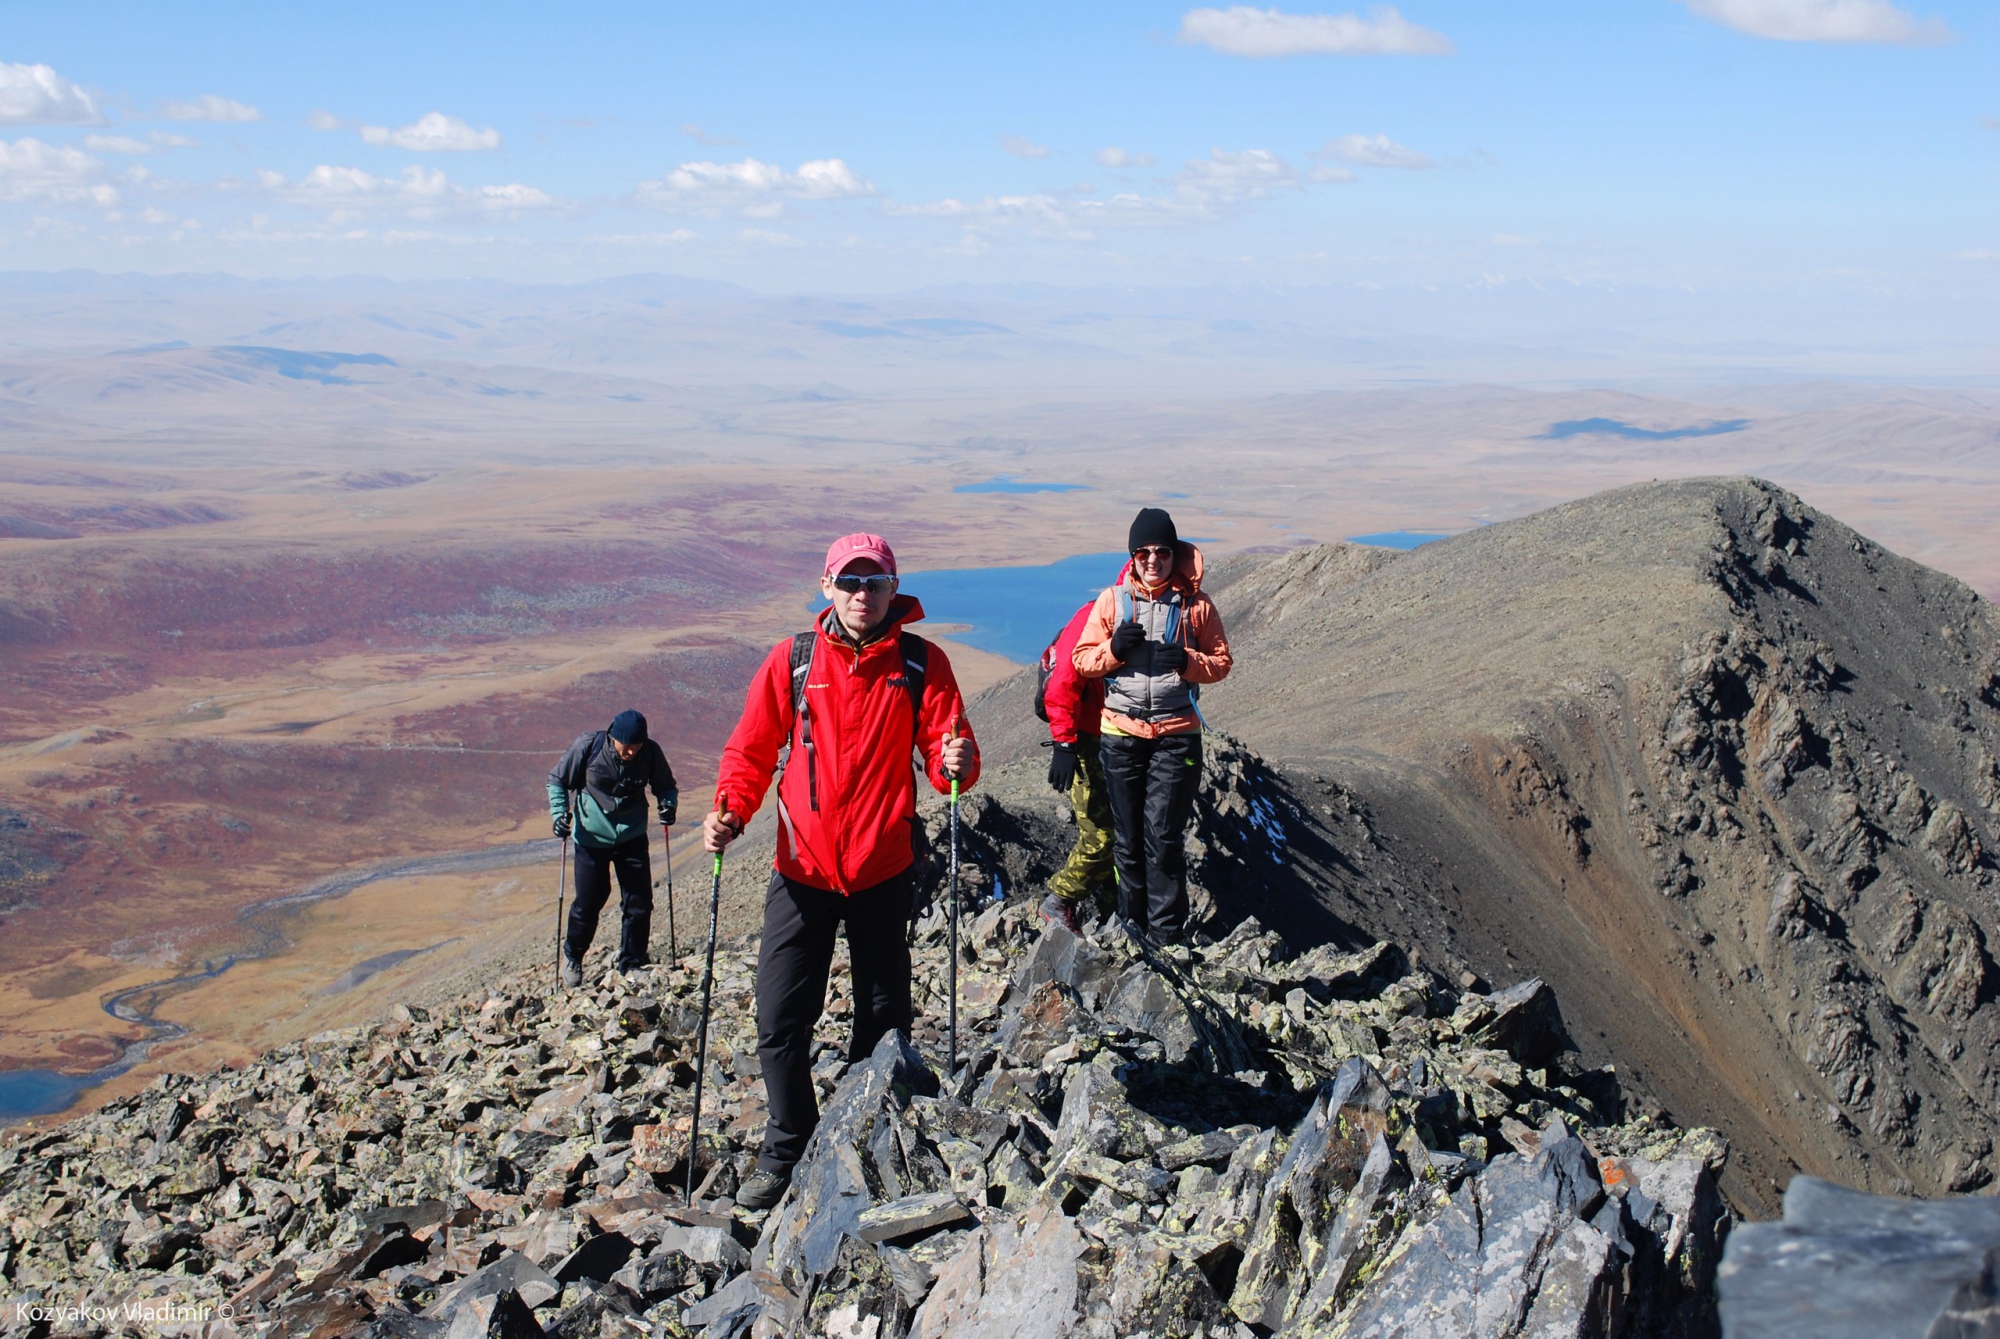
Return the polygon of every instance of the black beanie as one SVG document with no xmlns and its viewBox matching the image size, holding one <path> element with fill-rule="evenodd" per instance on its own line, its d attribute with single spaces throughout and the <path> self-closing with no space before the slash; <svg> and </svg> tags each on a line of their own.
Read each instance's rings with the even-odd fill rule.
<svg viewBox="0 0 2000 1339">
<path fill-rule="evenodd" d="M 646 719 L 636 710 L 627 709 L 616 716 L 609 727 L 608 733 L 615 742 L 630 745 L 645 743 L 648 737 Z"/>
<path fill-rule="evenodd" d="M 1142 508 L 1131 525 L 1128 537 L 1128 555 L 1147 545 L 1176 545 L 1178 541 L 1177 531 L 1170 515 L 1164 510 L 1156 508 Z"/>
</svg>

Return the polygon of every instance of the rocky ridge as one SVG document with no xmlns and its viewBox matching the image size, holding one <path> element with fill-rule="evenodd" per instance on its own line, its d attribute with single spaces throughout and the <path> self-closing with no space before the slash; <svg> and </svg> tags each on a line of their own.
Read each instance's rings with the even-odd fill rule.
<svg viewBox="0 0 2000 1339">
<path fill-rule="evenodd" d="M 1425 1333 L 1712 1334 L 1711 1277 L 1729 1220 L 1714 1187 L 1723 1141 L 1623 1111 L 1614 1075 L 1577 1064 L 1549 989 L 1536 980 L 1482 994 L 1417 968 L 1392 944 L 1293 952 L 1252 918 L 1212 945 L 1143 956 L 1120 932 L 1046 930 L 1024 899 L 966 907 L 960 1072 L 940 1074 L 944 915 L 934 908 L 917 937 L 921 1023 L 852 1067 L 839 1051 L 851 1005 L 837 970 L 817 1067 L 826 1115 L 787 1198 L 763 1216 L 734 1209 L 763 1122 L 750 1007 L 755 945 L 737 940 L 720 951 L 696 1202 L 683 1200 L 700 962 L 693 956 L 571 993 L 552 990 L 542 969 L 495 982 L 486 996 L 312 1039 L 232 1072 L 168 1079 L 66 1126 L 11 1134 L 0 1149 L 0 1273 L 22 1300 L 4 1320 L 7 1334 L 516 1335 L 1211 1335 Z"/>
<path fill-rule="evenodd" d="M 2000 1124 L 2000 871 L 2000 624 L 1991 605 L 1957 580 L 1900 557 L 1784 490 L 1753 479 L 1696 479 L 1619 489 L 1368 565 L 1332 547 L 1219 569 L 1213 586 L 1238 650 L 1238 671 L 1207 698 L 1205 710 L 1266 760 L 1262 790 L 1290 830 L 1293 847 L 1387 853 L 1374 867 L 1322 860 L 1309 889 L 1330 917 L 1494 977 L 1541 976 L 1557 988 L 1581 1049 L 1688 1123 L 1721 1127 L 1732 1143 L 1730 1196 L 1754 1216 L 1776 1211 L 1778 1191 L 1799 1171 L 1893 1194 L 1965 1193 L 1994 1186 Z M 1320 801 L 1329 782 L 1366 821 L 1369 837 Z"/>
</svg>

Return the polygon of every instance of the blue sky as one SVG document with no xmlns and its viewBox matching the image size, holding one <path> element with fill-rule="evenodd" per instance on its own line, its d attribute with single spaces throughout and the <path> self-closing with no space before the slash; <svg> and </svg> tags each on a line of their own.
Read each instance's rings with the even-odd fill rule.
<svg viewBox="0 0 2000 1339">
<path fill-rule="evenodd" d="M 1620 284 L 1707 291 L 1896 292 L 1955 300 L 2000 288 L 2000 8 L 1986 0 L 1567 0 L 1412 0 L 1396 7 L 1204 7 L 1145 3 L 925 5 L 135 4 L 9 5 L 0 44 L 0 269 L 213 270 L 272 276 L 342 273 L 570 280 L 642 270 L 717 277 L 769 290 L 872 291 L 953 282 L 1405 285 Z"/>
</svg>

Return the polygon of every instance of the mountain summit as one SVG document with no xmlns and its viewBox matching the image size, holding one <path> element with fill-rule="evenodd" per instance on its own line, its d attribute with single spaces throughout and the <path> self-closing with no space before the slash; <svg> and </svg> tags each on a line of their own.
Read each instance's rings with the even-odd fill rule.
<svg viewBox="0 0 2000 1339">
<path fill-rule="evenodd" d="M 1795 1170 L 1882 1192 L 1970 1192 L 1991 1183 L 2000 1097 L 2000 983 L 1988 947 L 2000 925 L 1993 860 L 2000 805 L 2000 634 L 1991 606 L 1960 582 L 1898 556 L 1770 483 L 1702 478 L 1621 489 L 1388 558 L 1334 545 L 1231 566 L 1210 583 L 1240 649 L 1238 672 L 1207 699 L 1208 714 L 1262 754 L 1334 853 L 1359 830 L 1311 799 L 1329 784 L 1352 796 L 1381 862 L 1331 860 L 1309 874 L 1317 902 L 1345 922 L 1498 980 L 1541 975 L 1557 989 L 1577 1046 L 1686 1122 L 1723 1128 L 1735 1151 L 1726 1188 L 1747 1209 L 1767 1212 Z"/>
</svg>

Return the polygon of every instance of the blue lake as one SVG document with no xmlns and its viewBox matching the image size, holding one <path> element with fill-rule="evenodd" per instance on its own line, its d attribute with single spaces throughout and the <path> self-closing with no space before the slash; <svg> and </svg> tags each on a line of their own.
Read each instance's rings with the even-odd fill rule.
<svg viewBox="0 0 2000 1339">
<path fill-rule="evenodd" d="M 1009 476 L 1002 476 L 984 482 L 959 485 L 952 490 L 961 494 L 993 493 L 1014 494 L 1051 493 L 1064 493 L 1074 491 L 1087 491 L 1087 486 L 1054 482 L 1017 481 Z"/>
<path fill-rule="evenodd" d="M 921 600 L 928 623 L 964 624 L 971 630 L 949 634 L 955 640 L 1023 664 L 1034 662 L 1079 608 L 1116 579 L 1128 557 L 1119 551 L 1070 557 L 1048 565 L 914 571 L 903 574 L 899 590 Z M 811 606 L 815 611 L 827 607 L 824 600 L 815 596 Z"/>
<path fill-rule="evenodd" d="M 47 1070 L 27 1069 L 0 1072 L 0 1120 L 12 1120 L 58 1112 L 68 1106 L 91 1081 L 87 1078 L 76 1078 Z"/>
<path fill-rule="evenodd" d="M 1746 419 L 1718 421 L 1703 425 L 1664 429 L 1644 429 L 1619 420 L 1597 417 L 1553 423 L 1546 433 L 1540 435 L 1540 440 L 1565 440 L 1576 436 L 1601 435 L 1641 441 L 1666 441 L 1724 435 L 1740 431 L 1749 426 L 1751 421 Z"/>
<path fill-rule="evenodd" d="M 1348 537 L 1348 542 L 1404 550 L 1408 550 L 1449 537 L 1443 534 L 1425 533 L 1399 530 Z"/>
</svg>

